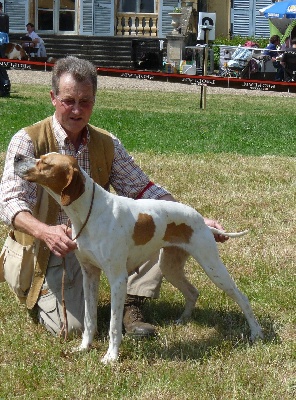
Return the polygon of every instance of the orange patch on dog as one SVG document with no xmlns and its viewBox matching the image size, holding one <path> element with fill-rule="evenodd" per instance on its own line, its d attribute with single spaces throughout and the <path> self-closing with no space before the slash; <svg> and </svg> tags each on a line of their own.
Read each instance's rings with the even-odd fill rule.
<svg viewBox="0 0 296 400">
<path fill-rule="evenodd" d="M 140 213 L 134 227 L 134 230 L 132 238 L 133 238 L 135 245 L 144 245 L 150 241 L 153 238 L 155 230 L 155 224 L 152 216 L 148 214 Z"/>
<path fill-rule="evenodd" d="M 193 232 L 193 229 L 189 226 L 184 223 L 177 225 L 175 223 L 171 223 L 167 225 L 167 226 L 165 234 L 163 238 L 163 240 L 171 243 L 189 243 L 191 237 Z"/>
</svg>

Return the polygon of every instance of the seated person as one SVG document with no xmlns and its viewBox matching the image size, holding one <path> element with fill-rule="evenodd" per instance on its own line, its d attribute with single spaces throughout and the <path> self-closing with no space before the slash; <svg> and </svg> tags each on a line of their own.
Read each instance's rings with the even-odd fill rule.
<svg viewBox="0 0 296 400">
<path fill-rule="evenodd" d="M 280 44 L 280 38 L 278 35 L 275 35 L 271 36 L 270 41 L 263 53 L 265 56 L 269 56 L 272 61 L 273 65 L 276 70 L 275 81 L 283 81 L 284 79 L 284 70 L 278 59 L 280 55 L 277 50 L 277 48 Z"/>
<path fill-rule="evenodd" d="M 36 57 L 34 56 L 41 57 L 46 57 L 46 52 L 44 44 L 44 42 L 40 37 L 35 31 L 35 29 L 34 24 L 30 23 L 26 24 L 27 32 L 28 32 L 26 36 L 22 38 L 23 41 L 26 37 L 30 38 L 30 41 L 28 42 L 23 43 L 23 48 L 25 48 L 27 52 L 30 57 Z"/>
<path fill-rule="evenodd" d="M 284 69 L 285 73 L 285 80 L 289 80 L 294 79 L 296 78 L 296 39 L 293 39 L 291 43 L 291 47 L 286 49 L 281 59 L 281 65 Z"/>
<path fill-rule="evenodd" d="M 284 51 L 292 46 L 291 43 L 291 39 L 289 35 L 285 40 L 283 44 L 281 45 L 280 50 L 283 51 Z"/>
</svg>

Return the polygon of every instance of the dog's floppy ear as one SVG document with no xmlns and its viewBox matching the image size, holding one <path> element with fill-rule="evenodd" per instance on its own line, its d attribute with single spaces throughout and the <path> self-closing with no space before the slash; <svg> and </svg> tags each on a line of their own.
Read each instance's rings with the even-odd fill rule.
<svg viewBox="0 0 296 400">
<path fill-rule="evenodd" d="M 70 166 L 69 170 L 68 179 L 67 185 L 63 188 L 61 195 L 61 202 L 62 206 L 67 206 L 77 199 L 84 193 L 85 189 L 85 180 L 78 166 Z"/>
</svg>

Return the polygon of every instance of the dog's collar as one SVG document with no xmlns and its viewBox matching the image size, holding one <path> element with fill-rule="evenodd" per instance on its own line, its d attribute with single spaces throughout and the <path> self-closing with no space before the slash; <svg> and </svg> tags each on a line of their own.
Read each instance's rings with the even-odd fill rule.
<svg viewBox="0 0 296 400">
<path fill-rule="evenodd" d="M 92 197 L 90 206 L 86 219 L 75 238 L 72 239 L 73 241 L 77 239 L 79 237 L 87 223 L 91 214 L 92 209 L 93 205 L 95 190 L 95 183 L 93 180 L 93 186 Z"/>
</svg>

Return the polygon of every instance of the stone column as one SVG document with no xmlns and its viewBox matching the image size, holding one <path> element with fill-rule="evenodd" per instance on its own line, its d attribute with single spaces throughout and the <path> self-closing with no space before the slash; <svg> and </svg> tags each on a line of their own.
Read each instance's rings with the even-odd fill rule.
<svg viewBox="0 0 296 400">
<path fill-rule="evenodd" d="M 179 67 L 180 63 L 180 61 L 184 58 L 185 44 L 185 39 L 183 35 L 179 34 L 180 35 L 167 35 L 167 56 L 168 62 L 174 62 L 176 67 Z"/>
</svg>

